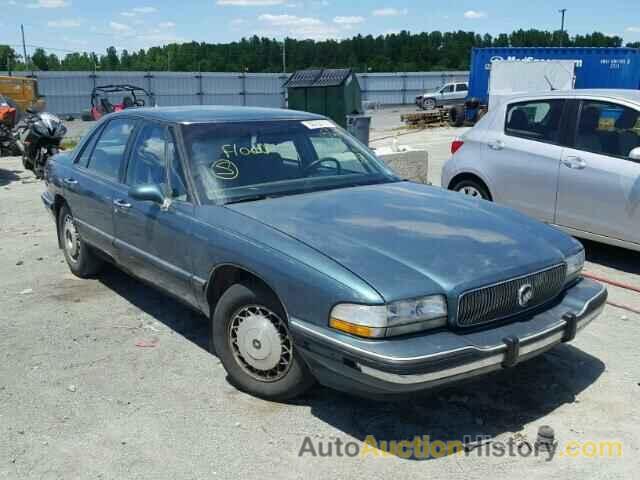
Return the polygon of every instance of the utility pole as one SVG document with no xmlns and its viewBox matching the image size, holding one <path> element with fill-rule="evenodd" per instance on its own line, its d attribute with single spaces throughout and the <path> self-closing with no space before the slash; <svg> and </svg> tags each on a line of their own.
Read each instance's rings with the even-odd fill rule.
<svg viewBox="0 0 640 480">
<path fill-rule="evenodd" d="M 286 36 L 283 40 L 282 59 L 283 73 L 286 73 Z"/>
<path fill-rule="evenodd" d="M 24 26 L 25 25 L 21 24 L 21 29 L 22 41 L 23 51 L 25 63 L 25 69 L 29 71 L 29 59 L 27 55 L 26 45 L 25 41 Z"/>
<path fill-rule="evenodd" d="M 560 46 L 563 46 L 563 39 L 565 24 L 565 14 L 567 10 L 568 9 L 564 8 L 559 10 L 559 13 L 561 13 L 561 26 L 560 35 L 561 33 L 560 40 Z"/>
</svg>

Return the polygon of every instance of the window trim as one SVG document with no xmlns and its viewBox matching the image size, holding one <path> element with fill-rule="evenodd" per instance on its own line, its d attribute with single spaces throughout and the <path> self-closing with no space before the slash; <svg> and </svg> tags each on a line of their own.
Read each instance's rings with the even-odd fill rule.
<svg viewBox="0 0 640 480">
<path fill-rule="evenodd" d="M 82 166 L 83 169 L 90 174 L 106 181 L 116 184 L 123 184 L 123 169 L 128 163 L 128 159 L 132 142 L 132 138 L 137 135 L 137 130 L 139 122 L 137 118 L 126 116 L 118 116 L 109 120 L 101 127 L 100 136 L 93 147 L 89 161 L 86 166 Z M 115 121 L 119 121 L 122 120 L 126 120 L 131 122 L 133 126 L 125 147 L 118 171 L 118 176 L 115 178 L 105 175 L 93 169 L 89 168 L 96 147 L 108 125 Z"/>
<path fill-rule="evenodd" d="M 640 119 L 640 110 L 636 108 L 609 100 L 594 98 L 579 98 L 575 101 L 578 104 L 573 131 L 573 134 L 571 140 L 570 148 L 577 151 L 610 158 L 619 159 L 638 164 L 638 162 L 629 158 L 628 156 L 616 155 L 603 152 L 598 152 L 577 147 L 577 137 L 582 113 L 585 102 L 605 104 L 624 109 L 626 108 L 637 111 Z"/>
<path fill-rule="evenodd" d="M 537 99 L 521 100 L 507 104 L 504 111 L 503 132 L 505 136 L 513 137 L 545 144 L 559 146 L 563 146 L 563 142 L 562 133 L 557 141 L 552 141 L 542 138 L 536 138 L 525 135 L 520 135 L 511 130 L 508 129 L 508 114 L 511 108 L 520 105 L 526 105 L 534 103 L 550 102 L 562 102 L 562 112 L 559 124 L 560 130 L 564 124 L 565 116 L 567 113 L 567 105 L 568 99 L 564 98 L 535 98 Z"/>
<path fill-rule="evenodd" d="M 175 155 L 176 155 L 184 177 L 184 186 L 187 192 L 187 200 L 180 200 L 170 196 L 172 202 L 177 202 L 184 204 L 194 205 L 195 204 L 190 183 L 189 175 L 185 167 L 185 163 L 181 154 L 180 151 L 177 133 L 172 125 L 165 125 L 165 156 L 167 179 L 167 183 L 170 192 L 172 191 L 171 174 L 170 175 L 171 168 L 170 161 L 168 157 L 168 148 L 169 138 L 174 143 L 175 149 Z"/>
</svg>

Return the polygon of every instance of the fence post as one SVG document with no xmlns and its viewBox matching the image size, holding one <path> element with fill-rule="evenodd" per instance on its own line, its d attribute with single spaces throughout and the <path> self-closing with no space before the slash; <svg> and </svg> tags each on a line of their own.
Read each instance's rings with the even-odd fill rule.
<svg viewBox="0 0 640 480">
<path fill-rule="evenodd" d="M 153 73 L 152 75 L 149 71 L 143 76 L 146 80 L 146 89 L 149 93 L 151 97 L 153 100 L 154 105 L 157 105 L 157 99 L 155 93 L 152 89 L 152 78 L 154 78 Z"/>
<path fill-rule="evenodd" d="M 246 72 L 243 72 L 240 76 L 242 88 L 240 94 L 242 97 L 242 106 L 246 106 L 247 101 L 246 96 L 247 96 L 246 87 Z"/>
<path fill-rule="evenodd" d="M 402 103 L 403 105 L 407 104 L 407 98 L 406 100 L 407 90 L 407 78 L 408 76 L 406 72 L 403 72 L 401 76 L 402 80 Z"/>
<path fill-rule="evenodd" d="M 199 72 L 195 77 L 198 81 L 198 92 L 195 94 L 198 96 L 199 100 L 199 104 L 202 105 L 204 104 L 203 80 L 203 77 L 202 72 Z"/>
<path fill-rule="evenodd" d="M 282 102 L 282 108 L 287 108 L 287 91 L 284 87 L 284 83 L 285 84 L 289 77 L 289 76 L 286 75 L 282 75 L 278 77 L 281 81 L 281 93 L 280 91 Z"/>
</svg>

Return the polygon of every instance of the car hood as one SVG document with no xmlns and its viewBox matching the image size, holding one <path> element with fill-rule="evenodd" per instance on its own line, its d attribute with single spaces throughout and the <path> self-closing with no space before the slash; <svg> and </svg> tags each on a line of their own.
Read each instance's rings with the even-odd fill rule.
<svg viewBox="0 0 640 480">
<path fill-rule="evenodd" d="M 348 188 L 228 205 L 233 210 L 287 234 L 333 259 L 371 285 L 388 301 L 437 293 L 456 295 L 467 289 L 530 273 L 562 262 L 567 254 L 579 250 L 577 242 L 561 232 L 506 208 L 433 187 L 406 182 Z"/>
</svg>

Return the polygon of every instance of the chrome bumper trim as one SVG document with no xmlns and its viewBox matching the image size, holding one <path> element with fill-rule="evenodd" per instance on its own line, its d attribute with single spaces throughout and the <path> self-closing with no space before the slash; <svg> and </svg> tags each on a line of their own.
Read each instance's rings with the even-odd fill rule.
<svg viewBox="0 0 640 480">
<path fill-rule="evenodd" d="M 473 374 L 473 372 L 489 367 L 500 368 L 505 360 L 507 347 L 504 344 L 501 348 L 502 352 L 477 361 L 438 371 L 422 374 L 409 374 L 405 375 L 386 372 L 361 364 L 357 364 L 361 372 L 372 377 L 391 383 L 409 385 L 430 382 L 462 374 Z M 567 322 L 563 321 L 562 329 L 550 335 L 521 346 L 519 350 L 520 356 L 530 354 L 541 353 L 551 347 L 561 343 L 565 332 L 564 328 Z M 604 303 L 602 306 L 588 314 L 578 321 L 578 330 L 582 330 L 586 326 L 601 313 L 604 308 Z"/>
</svg>

